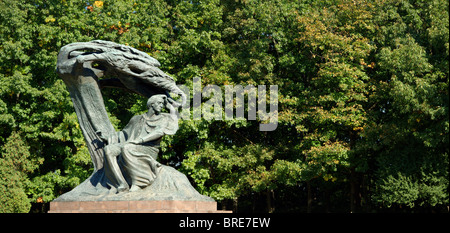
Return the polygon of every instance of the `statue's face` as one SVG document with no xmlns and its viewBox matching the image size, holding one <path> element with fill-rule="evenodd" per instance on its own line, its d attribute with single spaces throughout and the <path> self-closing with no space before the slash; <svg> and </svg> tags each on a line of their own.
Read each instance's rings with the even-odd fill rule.
<svg viewBox="0 0 450 233">
<path fill-rule="evenodd" d="M 162 98 L 157 98 L 151 105 L 153 109 L 156 113 L 160 113 L 162 110 L 164 106 L 164 99 Z"/>
</svg>

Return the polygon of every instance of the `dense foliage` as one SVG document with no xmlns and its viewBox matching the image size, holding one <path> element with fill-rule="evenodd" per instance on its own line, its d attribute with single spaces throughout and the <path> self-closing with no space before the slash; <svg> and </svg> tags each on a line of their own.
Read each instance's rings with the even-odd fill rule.
<svg viewBox="0 0 450 233">
<path fill-rule="evenodd" d="M 319 0 L 287 1 L 222 0 L 194 1 L 158 0 L 152 1 L 117 0 L 92 1 L 84 0 L 0 0 L 0 212 L 29 212 L 32 203 L 48 203 L 59 195 L 70 190 L 91 174 L 92 164 L 67 90 L 54 71 L 59 48 L 68 43 L 101 39 L 126 44 L 146 52 L 160 61 L 162 70 L 171 75 L 180 83 L 192 88 L 193 76 L 201 77 L 202 85 L 278 85 L 279 109 L 278 127 L 275 131 L 259 132 L 259 121 L 181 120 L 178 134 L 164 138 L 160 160 L 177 168 L 188 176 L 197 190 L 216 199 L 223 208 L 246 212 L 376 212 L 393 211 L 416 212 L 448 212 L 449 200 L 449 17 L 447 0 Z M 121 130 L 132 116 L 145 110 L 145 98 L 106 88 L 103 93 L 110 118 L 117 130 Z"/>
</svg>

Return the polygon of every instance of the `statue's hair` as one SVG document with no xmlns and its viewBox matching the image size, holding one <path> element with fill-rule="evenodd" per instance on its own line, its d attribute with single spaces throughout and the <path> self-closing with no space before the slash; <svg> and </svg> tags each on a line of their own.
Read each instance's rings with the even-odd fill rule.
<svg viewBox="0 0 450 233">
<path fill-rule="evenodd" d="M 155 102 L 157 98 L 163 98 L 165 102 L 167 100 L 167 96 L 163 94 L 156 94 L 158 95 L 154 95 L 149 98 L 147 102 L 147 108 L 150 108 L 152 103 L 154 103 Z"/>
</svg>

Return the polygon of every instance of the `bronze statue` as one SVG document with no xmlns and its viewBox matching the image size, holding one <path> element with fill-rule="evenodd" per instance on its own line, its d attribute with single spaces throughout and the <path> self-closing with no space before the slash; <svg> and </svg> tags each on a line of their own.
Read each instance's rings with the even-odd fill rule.
<svg viewBox="0 0 450 233">
<path fill-rule="evenodd" d="M 82 131 L 94 165 L 94 172 L 89 178 L 71 191 L 60 196 L 53 201 L 83 201 L 116 200 L 192 200 L 215 201 L 210 198 L 199 194 L 191 185 L 185 175 L 168 166 L 160 164 L 157 160 L 161 138 L 165 135 L 174 135 L 178 128 L 177 108 L 183 105 L 186 101 L 186 96 L 177 86 L 174 79 L 159 69 L 160 65 L 158 61 L 147 54 L 131 47 L 107 41 L 95 40 L 96 41 L 72 43 L 61 48 L 57 62 L 57 73 L 64 81 L 70 93 L 78 119 Z M 132 117 L 126 127 L 117 133 L 109 120 L 104 104 L 101 92 L 101 88 L 118 88 L 147 97 L 148 113 Z M 170 92 L 180 96 L 180 102 L 176 101 L 170 96 Z M 163 113 L 165 107 L 169 113 Z"/>
</svg>

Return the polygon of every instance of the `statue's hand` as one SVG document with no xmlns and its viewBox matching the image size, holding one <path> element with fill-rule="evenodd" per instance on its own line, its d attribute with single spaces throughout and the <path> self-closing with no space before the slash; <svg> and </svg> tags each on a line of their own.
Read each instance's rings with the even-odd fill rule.
<svg viewBox="0 0 450 233">
<path fill-rule="evenodd" d="M 137 145 L 141 143 L 140 142 L 133 140 L 126 142 L 129 143 Z"/>
<path fill-rule="evenodd" d="M 99 130 L 95 132 L 100 139 L 107 144 L 108 144 L 108 139 L 104 136 L 103 136 L 101 131 Z"/>
</svg>

